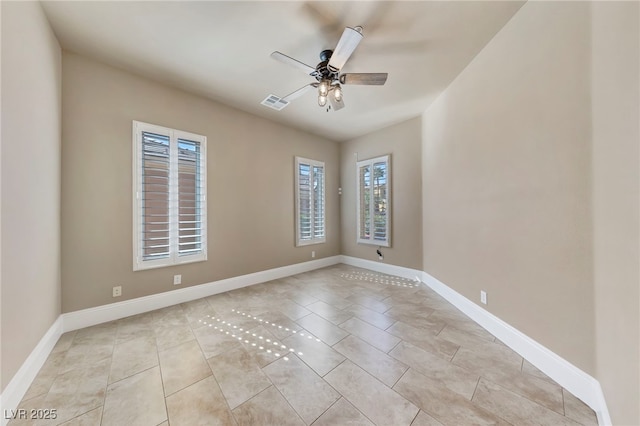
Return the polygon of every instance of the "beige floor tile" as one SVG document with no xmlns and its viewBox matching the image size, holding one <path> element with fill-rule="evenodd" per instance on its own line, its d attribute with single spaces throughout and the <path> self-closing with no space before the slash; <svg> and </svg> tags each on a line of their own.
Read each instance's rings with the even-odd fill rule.
<svg viewBox="0 0 640 426">
<path fill-rule="evenodd" d="M 146 336 L 155 336 L 154 329 L 153 316 L 150 312 L 121 319 L 117 321 L 117 328 L 116 343 L 122 343 L 125 341 Z"/>
<path fill-rule="evenodd" d="M 401 339 L 376 327 L 357 318 L 353 318 L 340 325 L 340 327 L 386 353 L 387 352 L 397 345 Z"/>
<path fill-rule="evenodd" d="M 441 320 L 458 329 L 482 338 L 489 340 L 494 340 L 495 337 L 460 311 L 452 309 L 446 310 L 435 310 L 430 318 L 436 321 Z"/>
<path fill-rule="evenodd" d="M 396 320 L 421 329 L 430 334 L 436 335 L 442 331 L 446 326 L 446 322 L 439 320 L 435 320 L 429 317 L 429 313 L 433 312 L 428 308 L 424 308 L 429 310 L 421 314 L 410 313 L 402 308 L 393 307 L 384 313 L 386 315 Z"/>
<path fill-rule="evenodd" d="M 64 362 L 66 355 L 66 351 L 59 351 L 51 353 L 38 373 L 25 394 L 22 400 L 27 400 L 47 393 L 55 380 Z"/>
<path fill-rule="evenodd" d="M 52 354 L 60 352 L 64 352 L 68 350 L 72 344 L 74 338 L 77 331 L 73 331 L 62 334 L 60 338 L 59 338 L 51 352 Z"/>
<path fill-rule="evenodd" d="M 477 346 L 472 349 L 462 348 L 458 351 L 453 359 L 452 363 L 482 376 L 497 384 L 506 388 L 561 414 L 565 413 L 563 409 L 562 388 L 556 384 L 521 372 L 519 366 L 522 362 L 521 357 L 507 347 L 493 342 L 488 342 L 481 346 Z"/>
<path fill-rule="evenodd" d="M 263 326 L 278 339 L 284 339 L 296 332 L 301 330 L 301 326 L 295 322 L 291 320 L 281 312 L 277 311 L 267 311 L 256 317 L 259 319 L 253 321 L 252 328 L 261 325 Z"/>
<path fill-rule="evenodd" d="M 197 342 L 194 340 L 170 348 L 159 352 L 160 365 L 165 396 L 169 396 L 175 392 L 193 384 L 211 375 L 212 373 Z"/>
<path fill-rule="evenodd" d="M 315 426 L 334 426 L 338 425 L 361 426 L 375 426 L 372 422 L 344 398 L 341 398 L 319 417 L 312 425 Z"/>
<path fill-rule="evenodd" d="M 384 303 L 384 301 L 394 294 L 390 286 L 383 286 L 370 282 L 356 281 L 353 286 L 352 295 L 357 296 L 363 296 L 377 300 Z M 370 306 L 367 307 L 377 310 Z M 368 306 L 365 304 L 363 304 L 363 306 Z"/>
<path fill-rule="evenodd" d="M 61 424 L 61 426 L 100 426 L 102 417 L 103 407 L 101 406 Z"/>
<path fill-rule="evenodd" d="M 72 345 L 93 344 L 114 344 L 117 333 L 117 322 L 115 321 L 100 324 L 89 327 L 83 329 L 77 330 L 73 340 Z"/>
<path fill-rule="evenodd" d="M 188 324 L 188 320 L 186 318 L 184 309 L 179 304 L 171 306 L 156 310 L 149 313 L 152 315 L 154 326 L 159 327 L 170 327 Z"/>
<path fill-rule="evenodd" d="M 227 327 L 220 327 L 217 325 L 212 326 L 207 325 L 194 329 L 193 332 L 199 344 L 204 355 L 207 359 L 230 350 L 236 349 L 242 346 L 236 338 L 232 337 L 232 334 Z"/>
<path fill-rule="evenodd" d="M 313 289 L 310 293 L 319 300 L 324 302 L 334 307 L 339 309 L 343 309 L 351 305 L 351 302 L 340 296 L 340 289 L 335 288 L 332 290 L 328 290 L 325 285 L 322 290 L 313 292 Z M 347 291 L 342 294 L 346 297 L 350 295 Z"/>
<path fill-rule="evenodd" d="M 22 426 L 33 425 L 35 422 L 30 418 L 29 413 L 34 409 L 40 409 L 45 407 L 44 402 L 46 395 L 42 395 L 26 400 L 22 400 L 15 410 L 2 408 L 2 413 L 4 420 L 8 420 L 7 426 Z M 57 419 L 59 418 L 58 407 L 47 407 L 56 410 L 56 420 L 44 421 L 38 422 L 38 424 L 49 425 L 57 424 Z M 67 414 L 67 418 L 63 417 L 61 421 L 71 417 L 71 416 Z"/>
<path fill-rule="evenodd" d="M 453 358 L 460 346 L 456 344 L 440 338 L 436 335 L 429 333 L 425 333 L 424 330 L 417 328 L 399 321 L 386 329 L 386 331 L 412 344 L 439 356 L 449 361 Z"/>
<path fill-rule="evenodd" d="M 112 383 L 158 365 L 158 356 L 155 338 L 154 335 L 127 340 L 120 344 L 116 344 L 113 353 L 109 383 Z"/>
<path fill-rule="evenodd" d="M 132 326 L 130 326 L 123 330 L 119 329 L 119 333 L 116 340 L 116 344 L 124 343 L 126 341 L 143 337 L 151 337 L 155 339 L 156 334 L 154 328 L 150 326 L 145 328 L 144 326 L 135 328 Z"/>
<path fill-rule="evenodd" d="M 522 372 L 526 374 L 528 374 L 547 381 L 553 383 L 555 383 L 552 379 L 537 368 L 532 364 L 525 359 L 523 362 L 522 368 Z"/>
<path fill-rule="evenodd" d="M 588 406 L 565 389 L 563 389 L 564 407 L 564 411 L 566 416 L 586 426 L 594 426 L 598 425 L 597 417 L 594 411 Z"/>
<path fill-rule="evenodd" d="M 305 424 L 302 418 L 314 424 L 407 424 L 420 425 L 505 423 L 508 419 L 519 424 L 598 424 L 594 412 L 427 287 L 403 279 L 345 265 L 338 265 L 248 287 L 63 334 L 28 390 L 18 408 L 56 408 L 58 419 L 36 422 L 40 425 L 147 424 L 154 426 L 169 426 L 165 404 L 169 404 L 173 423 L 197 424 L 203 417 L 208 425 L 219 415 L 221 424 L 232 424 L 237 416 L 241 424 Z M 11 420 L 10 426 L 33 423 Z M 266 371 L 279 386 L 273 386 Z"/>
<path fill-rule="evenodd" d="M 182 308 L 185 315 L 188 316 L 190 315 L 199 316 L 199 314 L 203 313 L 207 314 L 212 308 L 210 304 L 204 299 L 198 299 L 187 302 L 181 303 L 180 305 Z"/>
<path fill-rule="evenodd" d="M 511 372 L 505 369 L 504 374 L 481 374 L 485 378 L 507 389 L 531 400 L 541 405 L 562 415 L 564 415 L 562 388 L 557 384 L 532 376 L 518 372 Z"/>
<path fill-rule="evenodd" d="M 469 400 L 471 399 L 479 378 L 478 374 L 452 364 L 435 355 L 415 346 L 403 341 L 388 354 L 424 375 L 439 383 Z"/>
<path fill-rule="evenodd" d="M 259 326 L 245 332 L 241 332 L 240 336 L 243 340 L 239 340 L 247 353 L 250 355 L 258 366 L 264 367 L 275 361 L 290 352 L 289 348 L 280 340 L 275 337 L 270 331 L 270 328 L 263 326 Z"/>
<path fill-rule="evenodd" d="M 307 309 L 313 312 L 336 325 L 340 324 L 352 317 L 353 315 L 349 313 L 337 308 L 330 305 L 323 301 L 319 301 L 306 306 Z M 348 309 L 349 307 L 343 308 Z"/>
<path fill-rule="evenodd" d="M 185 315 L 190 325 L 193 330 L 204 326 L 204 320 L 216 314 L 216 312 L 207 302 L 202 299 L 198 299 L 205 304 L 193 305 L 188 309 L 185 309 L 186 312 Z"/>
<path fill-rule="evenodd" d="M 261 370 L 250 355 L 242 348 L 232 350 L 228 351 L 207 360 L 219 385 L 231 409 L 235 408 L 271 385 L 271 383 Z"/>
<path fill-rule="evenodd" d="M 356 304 L 354 304 L 344 309 L 344 312 L 348 313 L 352 316 L 354 316 L 382 330 L 386 330 L 389 327 L 396 322 L 395 319 L 385 315 L 363 306 Z"/>
<path fill-rule="evenodd" d="M 438 421 L 445 425 L 487 425 L 502 424 L 507 425 L 508 423 L 491 413 L 475 405 L 465 397 L 444 386 L 441 381 L 435 380 L 421 374 L 410 368 L 398 382 L 393 389 Z"/>
<path fill-rule="evenodd" d="M 314 338 L 308 340 L 308 335 L 303 336 L 297 333 L 281 341 L 289 348 L 293 348 L 297 356 L 314 370 L 318 375 L 323 376 L 333 369 L 345 360 L 345 357 L 323 342 L 318 341 Z"/>
<path fill-rule="evenodd" d="M 298 319 L 311 313 L 312 312 L 301 305 L 291 300 L 287 299 L 280 299 L 274 307 L 285 315 L 290 319 L 294 321 Z"/>
<path fill-rule="evenodd" d="M 175 426 L 211 426 L 218 425 L 222 426 L 235 425 L 235 420 L 218 385 L 213 376 L 210 376 L 198 382 L 167 397 L 166 402 L 170 425 Z"/>
<path fill-rule="evenodd" d="M 414 293 L 403 293 L 395 294 L 384 300 L 391 304 L 392 309 L 384 313 L 388 315 L 403 313 L 412 317 L 429 318 L 435 311 L 424 304 L 424 299 Z"/>
<path fill-rule="evenodd" d="M 337 351 L 391 388 L 407 369 L 407 366 L 383 352 L 356 337 L 352 335 L 344 339 L 332 347 Z"/>
<path fill-rule="evenodd" d="M 224 311 L 229 311 L 233 308 L 236 308 L 235 303 L 230 297 L 228 293 L 221 293 L 210 296 L 204 298 L 214 310 L 220 313 Z"/>
<path fill-rule="evenodd" d="M 331 346 L 346 337 L 349 333 L 321 317 L 313 313 L 309 315 L 297 320 L 296 323 L 320 339 L 326 344 Z"/>
<path fill-rule="evenodd" d="M 382 314 L 391 308 L 391 305 L 383 302 L 377 299 L 373 296 L 366 296 L 362 294 L 358 294 L 347 297 L 346 300 L 362 306 Z"/>
<path fill-rule="evenodd" d="M 409 425 L 415 417 L 418 411 L 417 407 L 382 383 L 351 362 L 347 360 L 331 372 L 325 376 L 325 380 L 330 384 L 361 412 L 376 424 L 383 425 Z"/>
<path fill-rule="evenodd" d="M 434 291 L 429 288 L 425 286 L 423 288 L 422 295 L 425 297 L 421 300 L 423 305 L 435 310 L 448 310 L 457 309 L 448 302 L 441 296 Z"/>
<path fill-rule="evenodd" d="M 274 386 L 270 387 L 233 410 L 233 413 L 239 426 L 275 425 L 282 426 L 301 426 L 305 424 Z"/>
<path fill-rule="evenodd" d="M 497 413 L 503 418 L 512 424 L 517 425 L 525 424 L 530 425 L 542 425 L 563 426 L 578 425 L 580 424 L 570 419 L 503 388 L 483 378 L 482 378 L 479 383 L 473 398 L 474 403 L 490 412 Z"/>
<path fill-rule="evenodd" d="M 163 350 L 196 339 L 191 328 L 187 323 L 182 324 L 169 326 L 163 326 L 155 329 L 156 339 L 158 350 Z"/>
<path fill-rule="evenodd" d="M 478 346 L 482 347 L 484 345 L 488 342 L 493 342 L 493 339 L 489 339 L 478 335 L 461 330 L 452 325 L 447 325 L 437 334 L 440 338 L 468 348 L 474 348 Z"/>
<path fill-rule="evenodd" d="M 319 300 L 315 297 L 308 293 L 304 290 L 299 288 L 294 290 L 287 292 L 287 297 L 296 303 L 304 307 Z"/>
<path fill-rule="evenodd" d="M 114 347 L 114 342 L 108 343 L 92 343 L 86 340 L 80 344 L 73 344 L 66 353 L 65 357 L 60 366 L 58 373 L 70 371 L 75 369 L 89 367 L 104 360 L 109 360 L 112 355 Z"/>
<path fill-rule="evenodd" d="M 498 374 L 502 374 L 506 371 L 511 372 L 520 372 L 522 364 L 522 357 L 507 347 L 492 342 L 488 342 L 482 345 L 476 345 L 472 348 L 461 346 L 455 355 L 451 362 L 468 370 L 482 372 L 486 374 L 490 374 L 494 372 Z"/>
<path fill-rule="evenodd" d="M 167 419 L 161 376 L 159 367 L 155 367 L 109 385 L 107 389 L 102 420 L 102 426 L 120 426 L 124 425 L 133 426 L 155 426 Z"/>
<path fill-rule="evenodd" d="M 442 423 L 439 422 L 435 419 L 423 411 L 421 409 L 420 411 L 412 423 L 411 426 L 442 426 Z"/>
<path fill-rule="evenodd" d="M 87 367 L 81 367 L 59 374 L 39 406 L 33 408 L 57 409 L 57 418 L 55 424 L 64 422 L 103 405 L 107 384 L 110 366 L 110 359 L 105 359 Z"/>
<path fill-rule="evenodd" d="M 296 355 L 290 354 L 267 366 L 263 370 L 291 406 L 306 423 L 310 424 L 314 421 L 336 401 L 340 398 L 339 394 L 309 367 L 300 360 Z"/>
</svg>

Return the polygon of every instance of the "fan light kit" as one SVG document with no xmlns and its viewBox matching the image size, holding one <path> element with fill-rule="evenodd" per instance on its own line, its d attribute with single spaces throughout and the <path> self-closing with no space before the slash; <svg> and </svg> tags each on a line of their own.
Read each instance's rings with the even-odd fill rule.
<svg viewBox="0 0 640 426">
<path fill-rule="evenodd" d="M 384 85 L 388 77 L 388 73 L 349 73 L 341 74 L 340 71 L 363 38 L 362 27 L 358 26 L 354 28 L 346 27 L 334 50 L 323 50 L 320 54 L 321 61 L 315 68 L 277 51 L 271 54 L 272 58 L 300 69 L 317 80 L 281 98 L 270 94 L 261 104 L 277 110 L 283 109 L 294 99 L 302 95 L 312 88 L 318 89 L 318 105 L 323 108 L 330 104 L 326 109 L 341 110 L 344 106 L 342 85 Z"/>
</svg>

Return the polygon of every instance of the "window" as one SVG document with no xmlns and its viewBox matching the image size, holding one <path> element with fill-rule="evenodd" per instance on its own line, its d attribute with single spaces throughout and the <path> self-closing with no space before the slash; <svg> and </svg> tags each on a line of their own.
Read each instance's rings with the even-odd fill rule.
<svg viewBox="0 0 640 426">
<path fill-rule="evenodd" d="M 206 173 L 206 137 L 153 125 L 134 121 L 133 125 L 134 155 L 134 215 L 133 219 L 134 243 L 134 270 L 139 270 L 207 260 Z"/>
<path fill-rule="evenodd" d="M 391 187 L 390 170 L 390 155 L 357 162 L 357 227 L 358 231 L 357 242 L 390 247 L 390 191 Z"/>
<path fill-rule="evenodd" d="M 296 245 L 300 246 L 304 245 L 322 243 L 326 241 L 325 232 L 325 170 L 324 163 L 299 157 L 296 157 L 295 163 L 296 213 Z"/>
</svg>

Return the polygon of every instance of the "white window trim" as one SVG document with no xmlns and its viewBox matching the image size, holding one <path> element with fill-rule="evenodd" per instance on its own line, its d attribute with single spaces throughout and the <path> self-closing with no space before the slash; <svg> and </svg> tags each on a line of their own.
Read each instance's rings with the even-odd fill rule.
<svg viewBox="0 0 640 426">
<path fill-rule="evenodd" d="M 318 161 L 296 156 L 295 159 L 295 167 L 294 171 L 295 177 L 295 220 L 296 246 L 307 246 L 309 245 L 325 243 L 327 231 L 326 224 L 326 168 L 324 162 Z M 307 240 L 301 240 L 300 217 L 300 206 L 299 165 L 301 164 L 305 164 L 310 166 L 311 172 L 313 175 L 313 167 L 318 166 L 323 168 L 323 177 L 322 198 L 324 205 L 323 209 L 324 213 L 323 219 L 324 235 L 321 237 L 315 237 L 313 218 L 311 221 L 311 232 L 312 238 Z M 313 208 L 314 204 L 312 200 L 310 208 L 312 218 L 314 217 L 314 213 Z M 313 192 L 311 192 L 311 197 L 313 201 Z M 310 179 L 313 181 L 312 174 Z"/>
<path fill-rule="evenodd" d="M 200 135 L 133 120 L 133 127 L 133 210 L 133 270 L 137 271 L 196 262 L 207 261 L 207 191 L 206 187 L 207 177 L 207 164 L 206 136 Z M 202 223 L 202 252 L 192 255 L 178 256 L 178 237 L 177 229 L 172 229 L 170 236 L 170 256 L 167 258 L 151 260 L 143 260 L 141 239 L 142 223 L 142 203 L 140 198 L 142 191 L 142 132 L 148 132 L 170 136 L 170 182 L 177 182 L 178 160 L 178 139 L 184 139 L 200 143 L 201 166 L 200 177 L 202 184 L 202 193 L 200 198 Z M 177 203 L 176 192 L 170 197 L 170 223 L 178 223 L 178 213 L 175 207 Z"/>
<path fill-rule="evenodd" d="M 390 154 L 356 162 L 356 238 L 356 242 L 360 244 L 365 244 L 391 248 L 391 158 Z M 360 205 L 360 171 L 361 167 L 368 165 L 373 172 L 373 164 L 381 162 L 386 162 L 387 178 L 387 192 L 386 203 L 387 207 L 385 229 L 386 240 L 364 239 L 360 237 L 361 222 Z M 373 233 L 374 203 L 374 197 L 372 196 L 369 203 L 370 217 L 372 221 L 371 228 Z"/>
</svg>

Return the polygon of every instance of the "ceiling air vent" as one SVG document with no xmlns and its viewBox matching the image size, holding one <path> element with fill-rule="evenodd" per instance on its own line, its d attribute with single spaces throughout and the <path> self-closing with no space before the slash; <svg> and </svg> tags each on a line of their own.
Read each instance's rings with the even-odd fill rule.
<svg viewBox="0 0 640 426">
<path fill-rule="evenodd" d="M 261 102 L 261 104 L 276 110 L 281 110 L 289 104 L 289 102 L 275 95 L 271 94 Z"/>
</svg>

